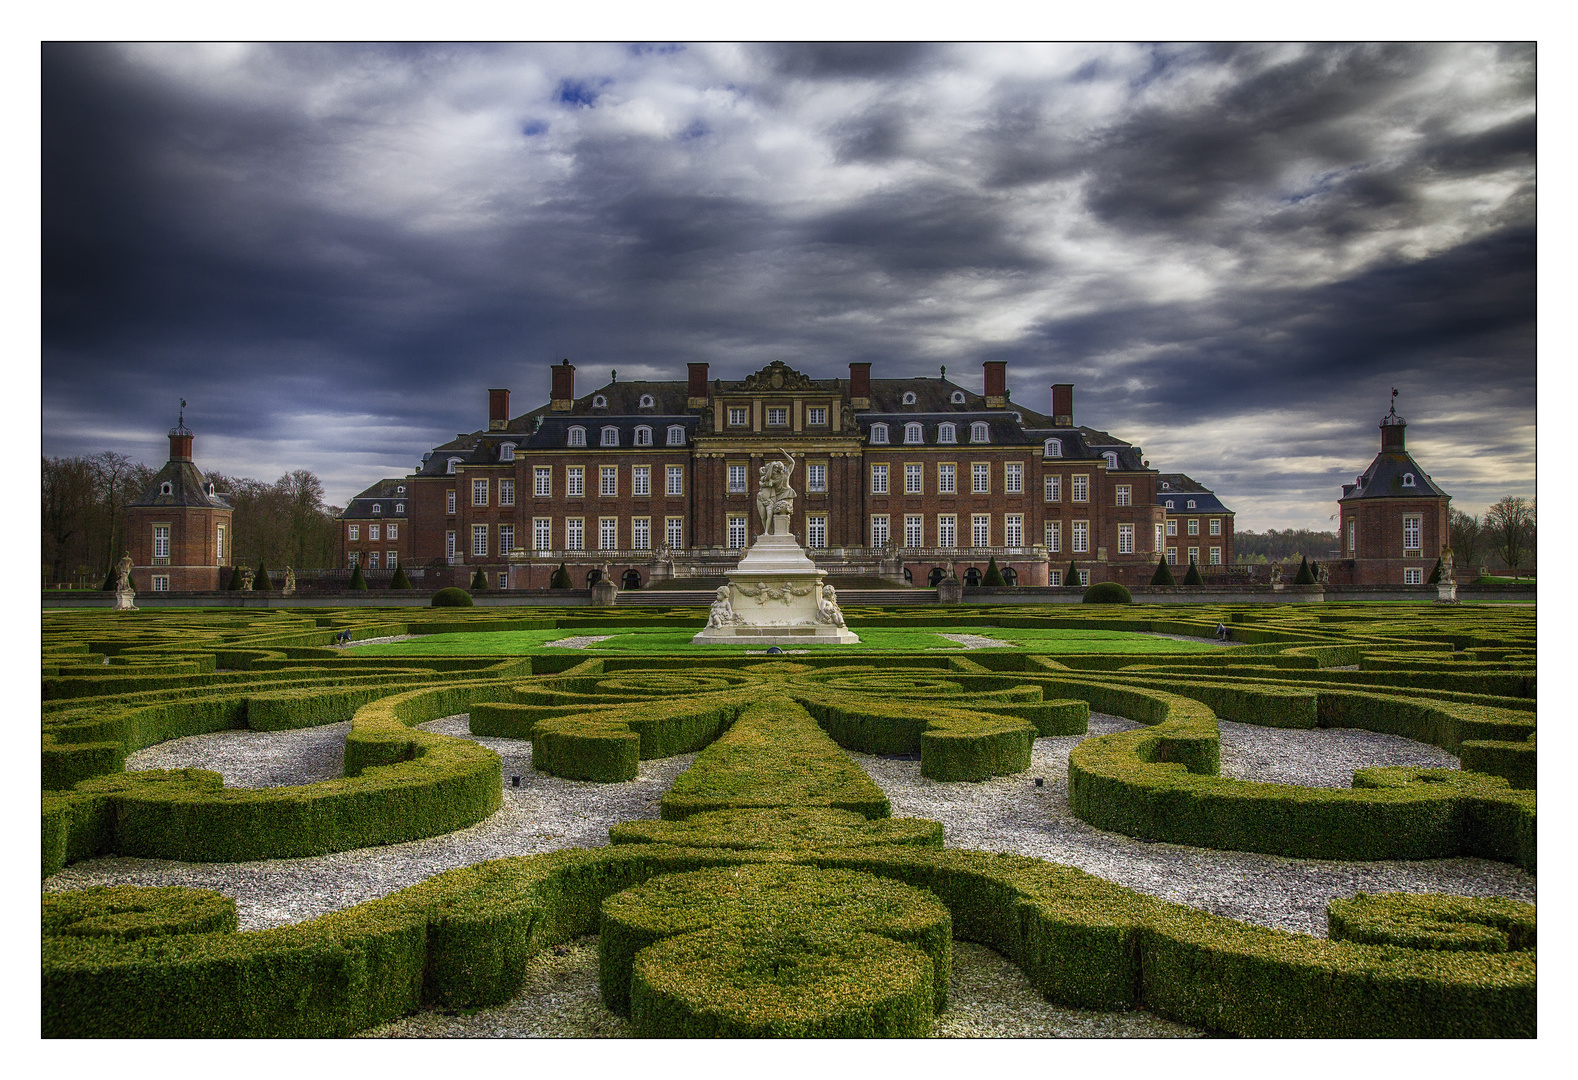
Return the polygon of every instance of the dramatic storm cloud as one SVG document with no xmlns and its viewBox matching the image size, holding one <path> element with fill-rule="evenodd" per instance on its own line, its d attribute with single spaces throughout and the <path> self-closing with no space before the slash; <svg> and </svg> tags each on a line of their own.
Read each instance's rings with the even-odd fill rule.
<svg viewBox="0 0 1578 1080">
<path fill-rule="evenodd" d="M 1393 385 L 1415 455 L 1464 510 L 1534 491 L 1536 55 L 1525 45 L 612 46 L 60 45 L 43 49 L 43 451 L 50 456 L 115 449 L 157 464 L 181 396 L 205 467 L 269 480 L 295 467 L 317 471 L 338 503 L 377 478 L 408 472 L 431 445 L 486 424 L 486 387 L 511 386 L 517 413 L 547 398 L 549 362 L 572 357 L 584 392 L 607 377 L 680 379 L 692 359 L 735 379 L 776 358 L 822 378 L 867 359 L 879 378 L 937 373 L 978 385 L 983 359 L 1008 359 L 1013 399 L 1045 411 L 1050 382 L 1076 383 L 1076 420 L 1140 444 L 1153 464 L 1214 486 L 1246 527 L 1328 527 L 1339 486 L 1369 463 Z"/>
</svg>

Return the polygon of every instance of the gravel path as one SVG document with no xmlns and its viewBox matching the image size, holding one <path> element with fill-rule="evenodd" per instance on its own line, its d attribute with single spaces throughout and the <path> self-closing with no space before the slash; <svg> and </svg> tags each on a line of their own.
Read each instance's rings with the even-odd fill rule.
<svg viewBox="0 0 1578 1080">
<path fill-rule="evenodd" d="M 352 724 L 348 721 L 314 728 L 276 732 L 231 730 L 170 740 L 126 756 L 126 770 L 201 768 L 220 772 L 227 788 L 261 788 L 304 784 L 342 777 L 344 742 Z"/>
</svg>

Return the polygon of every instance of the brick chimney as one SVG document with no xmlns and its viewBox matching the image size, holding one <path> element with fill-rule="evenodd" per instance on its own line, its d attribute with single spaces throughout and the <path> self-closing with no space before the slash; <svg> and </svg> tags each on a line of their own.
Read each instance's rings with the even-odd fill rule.
<svg viewBox="0 0 1578 1080">
<path fill-rule="evenodd" d="M 574 379 L 575 367 L 565 358 L 560 365 L 551 367 L 552 376 L 551 411 L 570 411 L 573 407 L 575 395 L 574 390 Z"/>
<path fill-rule="evenodd" d="M 871 409 L 871 397 L 870 362 L 850 362 L 849 367 L 849 382 L 850 404 L 853 409 L 862 410 Z"/>
<path fill-rule="evenodd" d="M 1406 421 L 1400 416 L 1396 415 L 1395 410 L 1381 420 L 1380 424 L 1381 438 L 1381 450 L 1385 452 L 1390 451 L 1403 452 L 1405 448 L 1405 435 Z"/>
<path fill-rule="evenodd" d="M 170 460 L 192 462 L 193 433 L 182 426 L 170 430 Z"/>
<path fill-rule="evenodd" d="M 509 401 L 510 391 L 506 388 L 490 388 L 489 392 L 489 419 L 488 430 L 493 431 L 503 430 L 508 422 Z"/>
<path fill-rule="evenodd" d="M 1053 384 L 1051 388 L 1052 400 L 1052 413 L 1054 426 L 1061 428 L 1070 428 L 1074 427 L 1073 418 L 1073 384 Z"/>
<path fill-rule="evenodd" d="M 983 363 L 984 373 L 984 392 L 986 407 L 991 408 L 1005 408 L 1007 403 L 1006 382 L 1006 361 L 987 361 Z"/>
<path fill-rule="evenodd" d="M 709 365 L 705 362 L 688 362 L 688 372 L 687 408 L 705 408 L 708 400 L 707 380 Z"/>
</svg>

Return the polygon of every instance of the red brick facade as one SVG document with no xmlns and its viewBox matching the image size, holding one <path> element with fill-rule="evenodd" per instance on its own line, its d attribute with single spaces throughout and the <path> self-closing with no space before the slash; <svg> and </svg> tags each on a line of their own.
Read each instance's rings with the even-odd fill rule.
<svg viewBox="0 0 1578 1080">
<path fill-rule="evenodd" d="M 1449 542 L 1449 496 L 1438 488 L 1406 451 L 1404 440 L 1406 424 L 1394 411 L 1381 421 L 1382 450 L 1353 485 L 1345 485 L 1339 504 L 1339 541 L 1341 557 L 1331 565 L 1333 581 L 1363 585 L 1424 584 Z"/>
<path fill-rule="evenodd" d="M 228 582 L 232 538 L 232 511 L 192 461 L 193 434 L 181 424 L 170 432 L 171 456 L 144 493 L 126 509 L 126 550 L 134 565 L 131 574 L 134 587 L 140 592 L 179 591 L 211 591 L 223 588 Z"/>
</svg>

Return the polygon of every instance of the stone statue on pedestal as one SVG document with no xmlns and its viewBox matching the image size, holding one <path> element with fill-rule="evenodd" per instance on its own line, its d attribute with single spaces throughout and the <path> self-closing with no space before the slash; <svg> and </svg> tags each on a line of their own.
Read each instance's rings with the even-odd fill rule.
<svg viewBox="0 0 1578 1080">
<path fill-rule="evenodd" d="M 286 566 L 284 574 L 284 583 L 282 595 L 287 596 L 293 596 L 296 588 L 296 583 L 293 570 L 290 566 Z"/>
<path fill-rule="evenodd" d="M 128 554 L 123 554 L 116 564 L 116 598 L 114 610 L 121 611 L 134 611 L 138 610 L 133 603 L 135 589 L 131 581 L 130 575 L 132 567 L 132 561 Z"/>
<path fill-rule="evenodd" d="M 1455 584 L 1454 567 L 1455 563 L 1452 549 L 1448 548 L 1441 553 L 1441 572 L 1439 583 L 1445 585 Z"/>
<path fill-rule="evenodd" d="M 825 585 L 817 599 L 817 613 L 816 618 L 818 622 L 844 628 L 846 624 L 836 600 L 836 591 L 832 585 Z"/>
<path fill-rule="evenodd" d="M 733 610 L 729 597 L 729 588 L 721 585 L 717 590 L 715 599 L 711 605 L 707 628 L 718 628 L 736 625 L 740 621 L 739 617 Z"/>
<path fill-rule="evenodd" d="M 780 448 L 786 462 L 770 461 L 759 470 L 759 488 L 756 504 L 763 534 L 770 535 L 775 533 L 774 518 L 779 515 L 792 518 L 794 499 L 797 493 L 790 487 L 789 480 L 794 468 L 794 458 L 788 452 Z"/>
</svg>

